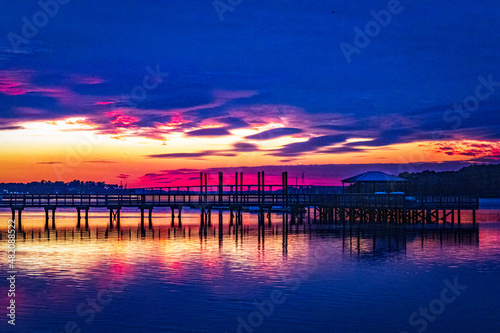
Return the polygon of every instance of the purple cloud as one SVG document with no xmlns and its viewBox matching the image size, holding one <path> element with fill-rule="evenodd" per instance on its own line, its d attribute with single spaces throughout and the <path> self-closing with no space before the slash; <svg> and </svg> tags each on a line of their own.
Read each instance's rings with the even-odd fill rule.
<svg viewBox="0 0 500 333">
<path fill-rule="evenodd" d="M 232 134 L 226 129 L 224 128 L 207 128 L 205 129 L 201 129 L 188 132 L 186 132 L 186 135 L 192 137 L 205 137 L 224 136 Z"/>
<path fill-rule="evenodd" d="M 304 132 L 300 129 L 296 128 L 275 128 L 277 129 L 273 129 L 262 132 L 249 136 L 246 137 L 246 139 L 253 140 L 267 140 L 274 139 L 279 137 L 291 135 L 300 133 Z"/>
<path fill-rule="evenodd" d="M 175 153 L 157 154 L 145 156 L 148 158 L 172 158 L 170 159 L 179 158 L 183 158 L 202 159 L 205 157 L 211 156 L 215 156 L 230 157 L 236 156 L 236 154 L 229 152 L 210 150 L 206 150 L 206 151 L 187 153 Z"/>
<path fill-rule="evenodd" d="M 333 135 L 323 136 L 311 138 L 305 142 L 299 142 L 286 145 L 281 149 L 277 151 L 271 153 L 268 155 L 277 156 L 297 156 L 303 153 L 311 152 L 315 151 L 320 148 L 329 146 L 335 144 L 344 142 L 349 136 L 342 134 L 340 135 Z"/>
<path fill-rule="evenodd" d="M 236 143 L 233 145 L 235 153 L 236 152 L 249 152 L 258 151 L 259 149 L 257 145 L 251 143 L 239 142 L 240 143 Z"/>
</svg>

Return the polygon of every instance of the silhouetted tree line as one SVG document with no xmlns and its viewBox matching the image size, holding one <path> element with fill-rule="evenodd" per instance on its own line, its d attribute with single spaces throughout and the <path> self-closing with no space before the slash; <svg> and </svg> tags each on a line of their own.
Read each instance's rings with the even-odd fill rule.
<svg viewBox="0 0 500 333">
<path fill-rule="evenodd" d="M 128 193 L 128 190 L 121 185 L 111 184 L 107 184 L 103 182 L 98 182 L 88 181 L 86 182 L 77 180 L 67 183 L 61 181 L 53 182 L 43 180 L 39 182 L 21 183 L 0 183 L 0 193 L 8 193 L 41 194 L 94 194 L 117 193 Z"/>
<path fill-rule="evenodd" d="M 432 194 L 466 194 L 495 197 L 500 197 L 500 165 L 474 165 L 462 168 L 458 171 L 446 171 L 442 172 L 426 171 L 416 173 L 403 172 L 398 176 L 407 179 L 406 189 L 406 193 Z"/>
</svg>

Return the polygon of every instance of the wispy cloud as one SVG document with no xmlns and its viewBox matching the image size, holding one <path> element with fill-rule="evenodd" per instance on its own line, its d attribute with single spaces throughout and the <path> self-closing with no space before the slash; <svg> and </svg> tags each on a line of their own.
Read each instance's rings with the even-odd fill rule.
<svg viewBox="0 0 500 333">
<path fill-rule="evenodd" d="M 273 129 L 261 132 L 257 134 L 251 135 L 246 137 L 246 139 L 253 140 L 269 140 L 281 137 L 283 136 L 287 136 L 296 134 L 304 132 L 302 131 L 304 130 L 297 128 L 275 128 L 277 129 Z"/>
<path fill-rule="evenodd" d="M 37 164 L 42 165 L 49 165 L 64 164 L 61 162 L 51 161 L 49 162 L 37 162 Z"/>
<path fill-rule="evenodd" d="M 193 137 L 209 137 L 226 136 L 231 134 L 227 129 L 223 128 L 205 128 L 207 129 L 202 129 L 191 131 L 184 133 L 188 136 Z"/>
</svg>

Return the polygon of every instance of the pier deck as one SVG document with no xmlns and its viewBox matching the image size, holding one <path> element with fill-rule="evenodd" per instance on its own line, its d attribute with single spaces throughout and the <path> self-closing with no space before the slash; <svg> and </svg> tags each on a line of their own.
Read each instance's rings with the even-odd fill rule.
<svg viewBox="0 0 500 333">
<path fill-rule="evenodd" d="M 102 208 L 117 207 L 182 207 L 199 208 L 215 206 L 219 207 L 260 207 L 264 208 L 275 207 L 291 207 L 295 206 L 312 207 L 326 206 L 336 208 L 378 209 L 379 208 L 402 209 L 430 209 L 449 210 L 453 209 L 470 210 L 478 209 L 478 200 L 477 196 L 457 195 L 426 195 L 382 194 L 290 194 L 286 195 L 270 193 L 264 195 L 252 194 L 208 194 L 193 193 L 189 194 L 76 194 L 72 195 L 44 194 L 23 194 L 3 195 L 0 201 L 0 208 L 54 207 L 59 208 L 98 207 Z"/>
<path fill-rule="evenodd" d="M 270 220 L 271 210 L 284 212 L 283 222 L 288 224 L 288 215 L 291 215 L 290 223 L 302 223 L 307 219 L 307 223 L 352 223 L 356 222 L 401 223 L 446 223 L 448 218 L 454 224 L 457 211 L 457 223 L 461 222 L 460 214 L 461 210 L 470 210 L 473 214 L 473 223 L 475 223 L 475 212 L 480 204 L 477 196 L 457 195 L 366 194 L 360 193 L 327 194 L 312 193 L 306 188 L 288 186 L 288 172 L 282 172 L 282 185 L 266 185 L 264 172 L 258 172 L 258 185 L 244 184 L 243 174 L 236 171 L 234 185 L 223 184 L 223 175 L 220 171 L 218 185 L 208 185 L 207 174 L 200 173 L 200 186 L 173 187 L 147 190 L 143 189 L 138 190 L 139 194 L 13 194 L 3 195 L 0 200 L 0 208 L 12 209 L 12 220 L 16 220 L 17 227 L 22 228 L 22 213 L 24 209 L 34 207 L 45 208 L 45 228 L 49 227 L 49 214 L 55 229 L 55 213 L 57 208 L 77 208 L 77 228 L 81 227 L 82 211 L 84 212 L 85 228 L 88 228 L 88 213 L 90 208 L 108 208 L 110 213 L 110 229 L 115 223 L 120 228 L 120 210 L 125 207 L 141 209 L 141 227 L 144 229 L 145 211 L 148 211 L 149 228 L 152 228 L 152 212 L 154 208 L 168 207 L 171 211 L 173 225 L 177 213 L 180 226 L 182 208 L 200 209 L 200 226 L 211 225 L 211 211 L 227 209 L 231 211 L 231 226 L 235 217 L 235 224 L 242 224 L 242 210 L 249 210 L 259 212 L 259 223 L 264 220 L 265 212 Z"/>
</svg>

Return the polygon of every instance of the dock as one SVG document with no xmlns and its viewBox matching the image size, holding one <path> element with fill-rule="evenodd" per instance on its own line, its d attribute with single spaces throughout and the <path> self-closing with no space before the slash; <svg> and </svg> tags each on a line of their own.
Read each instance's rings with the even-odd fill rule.
<svg viewBox="0 0 500 333">
<path fill-rule="evenodd" d="M 282 173 L 282 184 L 266 185 L 264 172 L 258 174 L 258 184 L 244 184 L 243 174 L 235 173 L 235 183 L 230 185 L 223 184 L 223 175 L 219 172 L 219 184 L 208 185 L 207 174 L 200 173 L 200 185 L 144 189 L 136 191 L 141 193 L 125 194 L 11 194 L 3 195 L 0 204 L 0 209 L 10 209 L 17 228 L 22 230 L 22 212 L 27 208 L 40 208 L 45 210 L 45 228 L 56 229 L 56 209 L 61 208 L 75 208 L 77 213 L 76 227 L 81 229 L 83 221 L 85 229 L 89 227 L 88 213 L 91 208 L 105 208 L 109 210 L 110 228 L 120 227 L 121 208 L 138 208 L 141 214 L 141 228 L 145 229 L 147 219 L 149 228 L 152 228 L 152 215 L 155 208 L 170 208 L 173 226 L 177 218 L 180 226 L 183 207 L 200 210 L 200 226 L 210 226 L 212 210 L 230 210 L 230 224 L 242 225 L 242 211 L 254 211 L 261 215 L 258 223 L 264 223 L 266 214 L 270 222 L 270 213 L 276 211 L 283 212 L 283 222 L 290 215 L 290 224 L 299 223 L 315 223 L 319 224 L 360 223 L 431 224 L 442 223 L 461 224 L 461 211 L 472 211 L 472 223 L 476 224 L 476 211 L 479 206 L 478 196 L 466 195 L 379 194 L 349 193 L 336 194 L 310 193 L 288 185 L 288 176 L 286 172 Z"/>
</svg>

